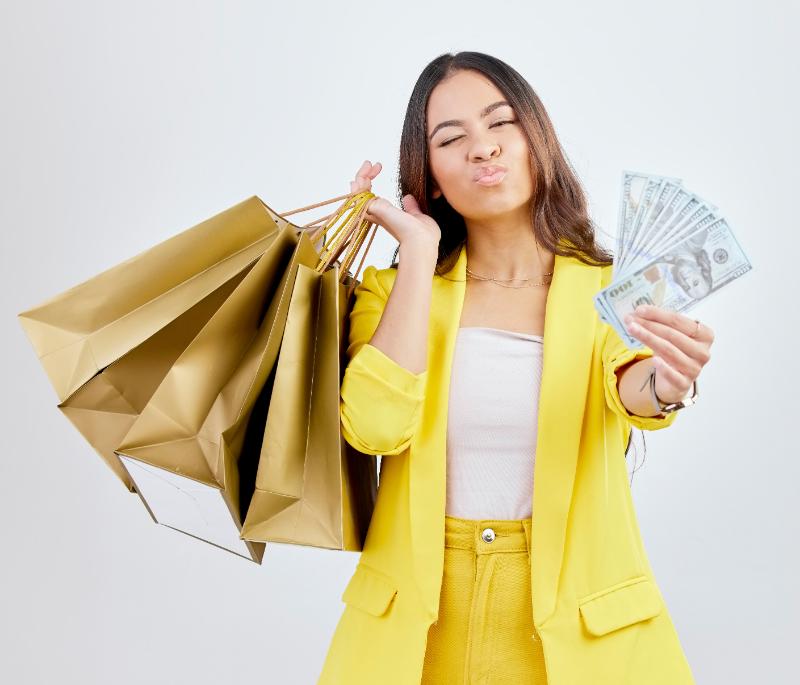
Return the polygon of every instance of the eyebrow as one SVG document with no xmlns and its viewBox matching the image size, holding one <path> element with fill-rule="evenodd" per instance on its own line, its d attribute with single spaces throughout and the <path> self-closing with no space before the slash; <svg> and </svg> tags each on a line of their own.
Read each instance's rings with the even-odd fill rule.
<svg viewBox="0 0 800 685">
<path fill-rule="evenodd" d="M 463 126 L 464 122 L 461 120 L 457 120 L 447 120 L 438 124 L 430 134 L 428 140 L 432 140 L 433 136 L 442 128 L 449 126 Z M 484 118 L 497 108 L 503 106 L 510 106 L 510 103 L 504 100 L 493 103 L 485 107 L 480 114 L 481 118 Z"/>
</svg>

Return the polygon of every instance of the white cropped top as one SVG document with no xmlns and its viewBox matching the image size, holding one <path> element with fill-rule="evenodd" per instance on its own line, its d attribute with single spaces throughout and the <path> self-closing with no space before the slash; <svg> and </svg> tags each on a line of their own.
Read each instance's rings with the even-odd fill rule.
<svg viewBox="0 0 800 685">
<path fill-rule="evenodd" d="M 457 336 L 450 383 L 447 434 L 447 470 L 446 515 L 470 519 L 520 519 L 531 517 L 539 397 L 543 355 L 543 336 L 485 327 L 459 327 Z"/>
</svg>

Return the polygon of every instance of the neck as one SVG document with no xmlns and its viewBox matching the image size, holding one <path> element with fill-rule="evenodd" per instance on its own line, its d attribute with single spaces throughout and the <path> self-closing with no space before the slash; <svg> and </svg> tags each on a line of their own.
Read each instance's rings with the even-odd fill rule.
<svg viewBox="0 0 800 685">
<path fill-rule="evenodd" d="M 545 273 L 553 273 L 555 254 L 540 244 L 538 245 L 529 225 L 526 229 L 513 232 L 506 231 L 468 230 L 466 247 L 467 265 L 470 270 L 478 275 L 502 280 L 519 279 L 541 279 Z"/>
</svg>

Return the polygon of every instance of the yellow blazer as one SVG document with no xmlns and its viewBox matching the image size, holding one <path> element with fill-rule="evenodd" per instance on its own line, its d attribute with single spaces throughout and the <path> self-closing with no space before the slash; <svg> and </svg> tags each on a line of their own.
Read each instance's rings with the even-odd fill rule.
<svg viewBox="0 0 800 685">
<path fill-rule="evenodd" d="M 544 652 L 549 685 L 687 685 L 695 683 L 643 545 L 629 487 L 624 452 L 631 426 L 653 431 L 671 425 L 678 414 L 647 418 L 630 415 L 619 400 L 616 370 L 634 359 L 652 356 L 652 349 L 629 350 L 614 331 L 597 316 L 591 297 L 610 282 L 612 267 L 589 266 L 574 258 L 557 255 L 547 300 L 532 507 L 531 556 L 532 616 Z M 437 619 L 443 567 L 446 488 L 446 435 L 451 367 L 465 292 L 466 251 L 464 247 L 447 277 L 433 275 L 427 370 L 415 375 L 370 344 L 397 273 L 395 269 L 366 266 L 350 316 L 348 363 L 341 385 L 341 429 L 346 440 L 362 453 L 383 455 L 377 502 L 359 562 L 341 597 L 345 605 L 328 650 L 318 685 L 410 685 L 420 682 L 429 626 Z"/>
</svg>

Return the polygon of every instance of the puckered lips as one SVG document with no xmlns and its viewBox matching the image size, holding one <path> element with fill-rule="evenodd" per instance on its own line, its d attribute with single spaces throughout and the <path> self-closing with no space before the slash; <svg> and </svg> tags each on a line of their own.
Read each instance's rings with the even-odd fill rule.
<svg viewBox="0 0 800 685">
<path fill-rule="evenodd" d="M 473 181 L 480 185 L 489 186 L 498 184 L 504 179 L 509 170 L 504 165 L 494 164 L 480 167 L 476 170 L 473 176 Z"/>
</svg>

